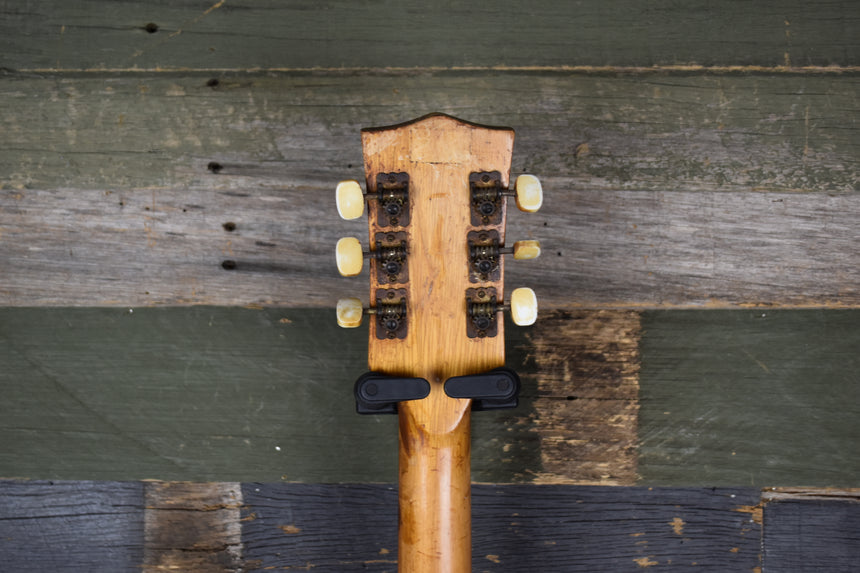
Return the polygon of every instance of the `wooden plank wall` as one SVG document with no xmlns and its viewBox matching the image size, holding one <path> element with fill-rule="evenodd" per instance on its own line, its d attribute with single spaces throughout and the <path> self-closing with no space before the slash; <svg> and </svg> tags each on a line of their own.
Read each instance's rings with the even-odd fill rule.
<svg viewBox="0 0 860 573">
<path fill-rule="evenodd" d="M 362 178 L 359 128 L 394 123 L 436 111 L 517 130 L 513 169 L 542 177 L 547 201 L 538 215 L 510 214 L 511 237 L 541 239 L 545 254 L 537 261 L 507 265 L 509 285 L 534 287 L 543 310 L 535 327 L 508 330 L 508 363 L 524 375 L 523 404 L 518 410 L 475 415 L 473 471 L 476 486 L 475 571 L 611 571 L 694 566 L 711 570 L 849 570 L 860 554 L 857 531 L 860 339 L 860 200 L 858 196 L 858 11 L 852 3 L 568 2 L 552 1 L 475 3 L 207 1 L 0 1 L 0 388 L 0 544 L 11 570 L 249 570 L 267 567 L 387 571 L 396 564 L 390 485 L 396 478 L 395 419 L 354 416 L 350 382 L 365 368 L 366 332 L 336 329 L 332 309 L 337 297 L 361 295 L 367 278 L 342 279 L 333 267 L 333 244 L 342 235 L 364 236 L 364 226 L 338 219 L 331 189 L 340 178 Z M 335 551 L 330 540 L 353 534 L 355 551 Z"/>
</svg>

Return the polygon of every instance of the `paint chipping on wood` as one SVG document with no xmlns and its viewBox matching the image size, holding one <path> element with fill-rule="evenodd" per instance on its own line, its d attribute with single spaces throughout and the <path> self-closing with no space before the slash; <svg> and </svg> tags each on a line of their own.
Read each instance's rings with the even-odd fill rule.
<svg viewBox="0 0 860 573">
<path fill-rule="evenodd" d="M 636 481 L 636 457 L 640 320 L 638 313 L 630 311 L 582 310 L 542 316 L 530 337 L 533 344 L 537 368 L 538 396 L 535 402 L 543 472 L 534 479 L 538 483 L 566 483 L 616 485 L 630 485 Z"/>
<path fill-rule="evenodd" d="M 213 483 L 166 482 L 145 482 L 144 545 L 144 561 L 141 567 L 145 573 L 169 570 L 182 571 L 224 572 L 240 570 L 242 553 L 240 511 L 242 496 L 240 484 L 231 482 Z"/>
<path fill-rule="evenodd" d="M 640 567 L 647 568 L 656 565 L 658 565 L 658 561 L 652 560 L 653 555 L 648 557 L 644 557 L 632 560 Z"/>
<path fill-rule="evenodd" d="M 685 523 L 682 518 L 676 516 L 670 524 L 675 534 L 679 535 L 683 535 L 683 530 Z"/>
<path fill-rule="evenodd" d="M 733 511 L 750 514 L 750 520 L 757 524 L 762 524 L 762 515 L 763 505 L 759 504 L 754 506 L 748 505 L 743 505 L 736 507 Z"/>
<path fill-rule="evenodd" d="M 278 527 L 285 533 L 288 534 L 295 534 L 299 533 L 303 530 L 302 529 L 294 525 L 282 525 Z"/>
</svg>

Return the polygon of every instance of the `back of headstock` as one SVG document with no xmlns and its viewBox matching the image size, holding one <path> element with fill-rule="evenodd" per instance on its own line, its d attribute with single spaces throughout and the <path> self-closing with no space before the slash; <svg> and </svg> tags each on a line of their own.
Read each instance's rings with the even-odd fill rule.
<svg viewBox="0 0 860 573">
<path fill-rule="evenodd" d="M 521 210 L 537 211 L 543 198 L 539 183 L 533 176 L 521 176 L 514 191 L 508 189 L 514 133 L 511 129 L 479 126 L 438 113 L 402 125 L 362 130 L 367 193 L 363 194 L 357 182 L 343 182 L 338 188 L 338 210 L 346 218 L 358 218 L 367 204 L 370 249 L 364 254 L 357 239 L 339 240 L 337 251 L 338 269 L 347 277 L 360 273 L 363 259 L 370 259 L 369 373 L 358 379 L 355 390 L 359 413 L 398 413 L 400 422 L 400 528 L 399 561 L 401 571 L 469 571 L 471 566 L 470 523 L 470 410 L 515 407 L 520 383 L 516 374 L 505 368 L 504 330 L 500 312 L 509 306 L 517 324 L 531 324 L 536 318 L 537 302 L 531 289 L 516 289 L 508 306 L 504 304 L 504 253 L 523 259 L 539 255 L 538 241 L 525 241 L 505 247 L 506 196 L 514 195 Z M 343 326 L 358 326 L 363 313 L 359 299 L 346 299 L 338 302 L 338 322 Z"/>
</svg>

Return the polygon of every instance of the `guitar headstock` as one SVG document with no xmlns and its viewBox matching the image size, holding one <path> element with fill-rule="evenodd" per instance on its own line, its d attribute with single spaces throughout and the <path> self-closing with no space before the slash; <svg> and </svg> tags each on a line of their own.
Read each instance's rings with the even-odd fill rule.
<svg viewBox="0 0 860 573">
<path fill-rule="evenodd" d="M 514 130 L 476 125 L 442 114 L 434 114 L 400 125 L 362 130 L 367 193 L 354 181 L 341 182 L 337 190 L 337 205 L 342 218 L 359 218 L 367 207 L 370 248 L 364 253 L 358 238 L 340 239 L 336 250 L 338 269 L 345 277 L 360 274 L 365 258 L 370 262 L 370 309 L 363 311 L 360 299 L 344 299 L 338 302 L 338 320 L 342 327 L 359 326 L 363 312 L 371 312 L 368 361 L 370 370 L 402 378 L 424 378 L 431 385 L 427 404 L 461 411 L 469 405 L 467 400 L 446 396 L 443 385 L 449 378 L 481 373 L 503 366 L 505 358 L 502 310 L 510 308 L 515 324 L 532 324 L 537 316 L 537 302 L 532 289 L 515 289 L 508 305 L 504 304 L 504 253 L 519 259 L 535 258 L 541 253 L 538 241 L 522 241 L 506 248 L 505 228 L 508 196 L 514 196 L 520 209 L 532 213 L 541 207 L 542 190 L 536 177 L 522 174 L 513 190 L 508 190 Z"/>
<path fill-rule="evenodd" d="M 367 205 L 370 249 L 364 253 L 358 238 L 340 239 L 336 250 L 338 269 L 346 277 L 360 274 L 364 259 L 370 260 L 369 372 L 358 378 L 354 390 L 358 413 L 398 413 L 400 434 L 399 477 L 400 518 L 398 563 L 400 572 L 471 571 L 470 494 L 470 411 L 516 407 L 520 383 L 517 374 L 505 367 L 503 309 L 510 308 L 515 324 L 533 324 L 537 314 L 537 301 L 531 288 L 516 289 L 505 305 L 504 253 L 519 259 L 537 258 L 541 250 L 537 241 L 524 241 L 506 247 L 505 227 L 508 196 L 515 196 L 520 210 L 537 211 L 543 199 L 540 184 L 534 176 L 520 175 L 514 190 L 508 190 L 514 133 L 511 129 L 480 126 L 438 113 L 405 124 L 362 130 L 367 193 L 354 181 L 340 183 L 337 190 L 338 212 L 346 219 L 359 218 Z M 338 301 L 338 323 L 345 327 L 359 326 L 364 312 L 359 298 Z"/>
</svg>

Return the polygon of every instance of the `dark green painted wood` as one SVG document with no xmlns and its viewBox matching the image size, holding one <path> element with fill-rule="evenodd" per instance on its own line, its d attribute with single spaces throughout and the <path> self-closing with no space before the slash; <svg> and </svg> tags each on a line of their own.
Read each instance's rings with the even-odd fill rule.
<svg viewBox="0 0 860 573">
<path fill-rule="evenodd" d="M 811 3 L 798 1 L 713 3 L 702 0 L 680 3 L 666 0 L 644 3 L 632 0 L 622 2 L 537 0 L 522 2 L 353 2 L 333 0 L 309 2 L 243 1 L 222 0 L 165 2 L 91 0 L 71 3 L 42 0 L 0 2 L 0 68 L 31 69 L 298 68 L 472 66 L 637 66 L 692 64 L 711 66 L 850 66 L 858 64 L 857 9 L 850 1 Z"/>
<path fill-rule="evenodd" d="M 0 387 L 5 388 L 0 412 L 0 477 L 87 479 L 128 479 L 306 481 L 396 481 L 397 427 L 395 416 L 359 416 L 353 411 L 352 382 L 366 369 L 367 329 L 345 330 L 336 327 L 333 310 L 264 310 L 194 307 L 170 309 L 0 309 Z M 473 420 L 474 480 L 489 482 L 522 481 L 539 470 L 539 452 L 527 422 L 530 409 L 527 397 L 519 410 L 482 413 Z M 523 343 L 513 338 L 510 344 L 514 361 Z"/>
<path fill-rule="evenodd" d="M 857 486 L 860 470 L 857 443 L 860 438 L 860 387 L 857 383 L 860 366 L 860 312 L 853 310 L 838 311 L 757 309 L 746 311 L 723 311 L 645 312 L 643 318 L 640 382 L 640 472 L 642 482 L 655 484 L 756 485 Z"/>
<path fill-rule="evenodd" d="M 210 76 L 200 74 L 98 75 L 7 74 L 0 77 L 0 109 L 15 110 L 0 116 L 0 187 L 14 190 L 68 188 L 118 191 L 144 188 L 146 195 L 165 188 L 217 189 L 248 193 L 248 189 L 289 189 L 328 194 L 334 181 L 363 177 L 359 129 L 394 123 L 438 111 L 488 125 L 509 125 L 517 131 L 512 171 L 536 173 L 561 187 L 591 190 L 714 191 L 813 191 L 838 193 L 856 190 L 860 135 L 856 102 L 858 77 L 762 75 L 595 75 L 449 72 L 400 77 L 344 74 L 247 74 Z M 221 166 L 217 174 L 206 168 L 213 161 Z"/>
<path fill-rule="evenodd" d="M 335 327 L 331 310 L 190 307 L 142 309 L 0 308 L 0 382 L 5 393 L 0 405 L 0 476 L 26 478 L 229 480 L 332 482 L 394 481 L 396 474 L 396 425 L 394 417 L 361 417 L 353 413 L 351 383 L 366 367 L 366 330 L 346 331 Z M 665 311 L 645 313 L 641 349 L 639 483 L 671 485 L 857 485 L 858 461 L 853 454 L 858 436 L 858 311 Z M 534 353 L 528 330 L 507 329 L 509 365 L 524 373 L 524 395 L 520 409 L 474 415 L 473 479 L 480 482 L 529 481 L 543 471 L 535 400 L 556 400 L 554 396 L 536 398 Z M 565 371 L 540 373 L 563 381 Z"/>
</svg>

